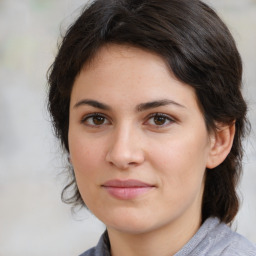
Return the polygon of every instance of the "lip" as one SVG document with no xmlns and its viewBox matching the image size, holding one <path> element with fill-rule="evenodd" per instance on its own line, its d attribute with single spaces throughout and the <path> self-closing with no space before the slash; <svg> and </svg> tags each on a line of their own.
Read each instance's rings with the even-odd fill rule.
<svg viewBox="0 0 256 256">
<path fill-rule="evenodd" d="M 141 195 L 146 193 L 155 187 L 154 185 L 150 184 L 137 180 L 132 179 L 126 180 L 120 180 L 114 179 L 116 180 L 110 180 L 104 183 L 102 186 L 110 195 L 118 199 L 125 200 L 134 199 L 140 196 Z"/>
</svg>

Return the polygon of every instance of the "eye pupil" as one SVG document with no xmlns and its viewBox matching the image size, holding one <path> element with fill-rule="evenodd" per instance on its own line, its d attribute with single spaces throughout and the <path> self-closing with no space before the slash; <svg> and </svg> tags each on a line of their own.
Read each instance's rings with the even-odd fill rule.
<svg viewBox="0 0 256 256">
<path fill-rule="evenodd" d="M 105 118 L 100 116 L 94 116 L 93 119 L 93 123 L 96 125 L 100 125 L 104 123 Z"/>
<path fill-rule="evenodd" d="M 154 119 L 155 124 L 158 125 L 163 125 L 165 123 L 166 119 L 166 117 L 159 116 L 155 116 Z"/>
</svg>

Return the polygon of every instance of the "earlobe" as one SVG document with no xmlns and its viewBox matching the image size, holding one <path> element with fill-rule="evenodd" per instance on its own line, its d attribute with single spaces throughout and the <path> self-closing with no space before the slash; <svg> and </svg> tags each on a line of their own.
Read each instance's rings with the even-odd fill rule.
<svg viewBox="0 0 256 256">
<path fill-rule="evenodd" d="M 72 160 L 70 154 L 68 154 L 67 157 L 69 164 L 72 165 Z"/>
<path fill-rule="evenodd" d="M 219 125 L 217 126 L 217 130 L 212 134 L 211 141 L 211 147 L 206 166 L 209 170 L 216 167 L 222 163 L 228 155 L 232 147 L 235 133 L 235 122 L 234 122 L 230 125 Z"/>
</svg>

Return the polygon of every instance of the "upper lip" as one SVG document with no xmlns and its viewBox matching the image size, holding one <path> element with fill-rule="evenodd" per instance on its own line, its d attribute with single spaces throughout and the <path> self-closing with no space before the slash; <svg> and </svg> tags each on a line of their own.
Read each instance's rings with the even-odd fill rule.
<svg viewBox="0 0 256 256">
<path fill-rule="evenodd" d="M 142 181 L 133 179 L 123 180 L 113 179 L 115 180 L 110 180 L 105 182 L 102 186 L 105 187 L 114 187 L 125 188 L 142 187 L 154 187 L 154 185 L 143 182 Z"/>
</svg>

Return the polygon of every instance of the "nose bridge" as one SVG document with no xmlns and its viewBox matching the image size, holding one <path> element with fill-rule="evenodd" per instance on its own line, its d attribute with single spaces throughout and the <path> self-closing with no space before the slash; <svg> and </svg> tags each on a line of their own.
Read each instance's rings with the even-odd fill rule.
<svg viewBox="0 0 256 256">
<path fill-rule="evenodd" d="M 139 130 L 134 127 L 128 119 L 127 121 L 122 123 L 118 125 L 114 128 L 112 133 L 110 146 L 107 155 L 107 161 L 116 166 L 123 169 L 127 168 L 132 165 L 137 165 L 141 163 L 144 159 L 141 140 L 140 142 Z"/>
</svg>

